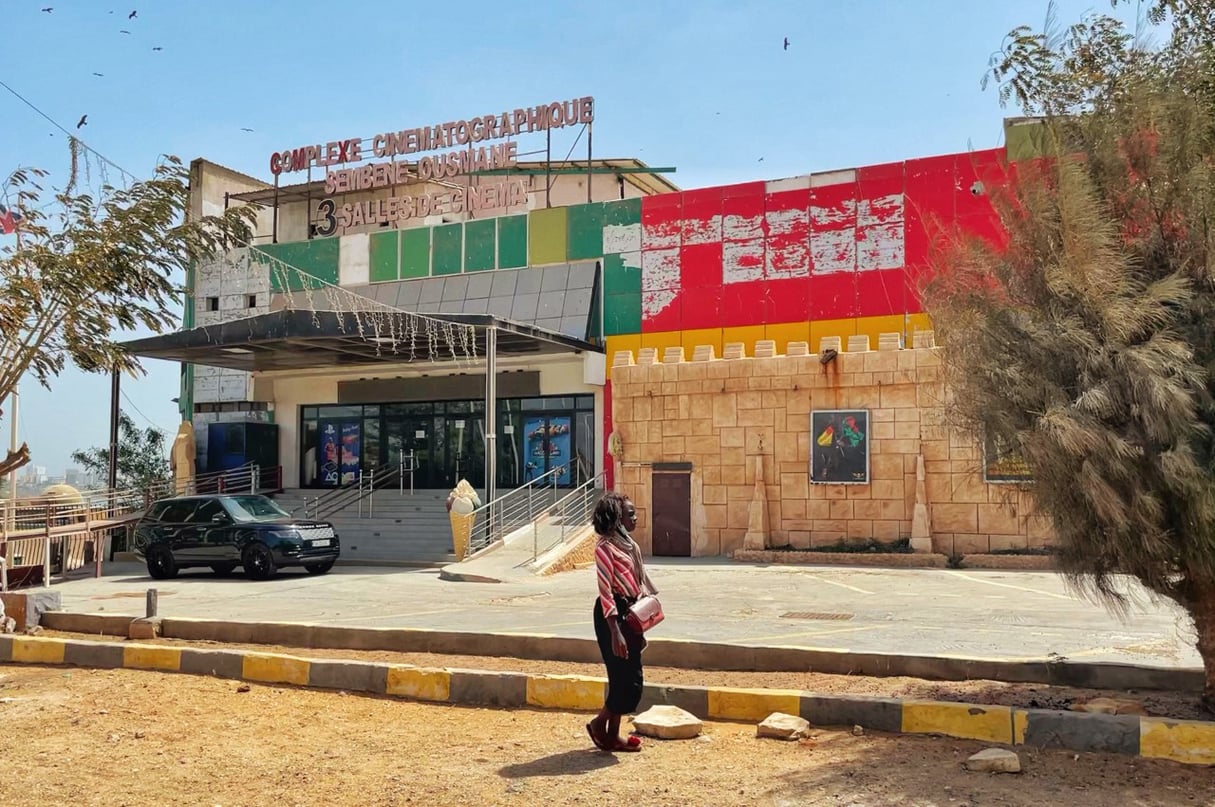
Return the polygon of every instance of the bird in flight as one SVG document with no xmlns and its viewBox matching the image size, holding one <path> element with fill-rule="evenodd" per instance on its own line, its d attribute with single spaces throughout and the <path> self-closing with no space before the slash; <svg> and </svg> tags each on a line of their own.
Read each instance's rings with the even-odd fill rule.
<svg viewBox="0 0 1215 807">
<path fill-rule="evenodd" d="M 789 40 L 786 36 L 783 41 L 783 49 L 787 51 L 789 47 Z"/>
<path fill-rule="evenodd" d="M 86 125 L 87 125 L 87 119 L 88 115 L 86 114 L 81 116 L 76 126 L 77 129 L 79 129 Z"/>
<path fill-rule="evenodd" d="M 153 51 L 163 51 L 163 47 L 162 47 L 157 46 L 152 48 Z"/>
<path fill-rule="evenodd" d="M 104 77 L 104 74 L 97 72 L 93 72 L 93 75 L 99 77 Z"/>
<path fill-rule="evenodd" d="M 254 130 L 250 128 L 245 127 L 241 127 L 241 131 L 246 132 L 253 132 Z"/>
<path fill-rule="evenodd" d="M 128 19 L 135 19 L 137 16 L 137 10 L 132 10 L 128 16 Z"/>
<path fill-rule="evenodd" d="M 46 7 L 41 9 L 42 12 L 46 13 L 50 13 L 53 11 L 53 7 Z"/>
<path fill-rule="evenodd" d="M 119 31 L 122 34 L 129 35 L 131 32 L 127 30 L 123 29 Z"/>
</svg>

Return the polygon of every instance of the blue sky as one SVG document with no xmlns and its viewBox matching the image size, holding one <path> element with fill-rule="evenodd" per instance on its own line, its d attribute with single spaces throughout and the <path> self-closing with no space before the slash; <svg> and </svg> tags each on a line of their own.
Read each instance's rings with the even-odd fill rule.
<svg viewBox="0 0 1215 807">
<path fill-rule="evenodd" d="M 1003 116 L 995 92 L 978 87 L 986 62 L 1007 31 L 1021 22 L 1040 27 L 1047 11 L 1046 0 L 904 2 L 900 0 L 741 2 L 734 0 L 619 0 L 610 4 L 465 0 L 457 6 L 404 2 L 349 5 L 308 0 L 111 3 L 107 0 L 4 0 L 0 78 L 68 129 L 87 113 L 81 135 L 89 145 L 128 171 L 145 177 L 161 154 L 206 158 L 269 180 L 267 157 L 275 150 L 584 95 L 596 97 L 594 152 L 603 157 L 637 156 L 652 165 L 677 166 L 672 179 L 683 188 L 785 176 L 1000 145 Z M 105 444 L 108 425 L 109 379 L 69 370 L 47 390 L 24 383 L 19 427 L 38 464 L 56 474 L 68 466 L 72 449 Z M 0 87 L 0 175 L 20 166 L 41 166 L 61 180 L 67 163 L 66 137 Z M 124 379 L 124 407 L 138 423 L 175 431 L 178 367 L 149 360 L 143 379 Z M 1067 24 L 1090 10 L 1108 11 L 1105 0 L 1058 0 L 1058 19 Z M 554 139 L 554 152 L 573 141 L 573 129 Z M 544 144 L 521 142 L 520 152 Z M 7 410 L 0 439 L 7 443 Z"/>
</svg>

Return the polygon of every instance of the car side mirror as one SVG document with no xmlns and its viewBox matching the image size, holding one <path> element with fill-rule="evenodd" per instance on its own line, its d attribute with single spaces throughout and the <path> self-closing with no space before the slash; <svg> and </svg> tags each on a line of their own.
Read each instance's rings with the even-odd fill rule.
<svg viewBox="0 0 1215 807">
<path fill-rule="evenodd" d="M 220 513 L 213 516 L 211 520 L 212 524 L 223 524 L 228 522 L 228 517 L 224 514 Z"/>
</svg>

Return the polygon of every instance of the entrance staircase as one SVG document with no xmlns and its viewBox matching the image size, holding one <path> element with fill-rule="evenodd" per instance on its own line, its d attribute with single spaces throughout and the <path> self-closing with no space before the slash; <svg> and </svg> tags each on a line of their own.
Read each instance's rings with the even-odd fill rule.
<svg viewBox="0 0 1215 807">
<path fill-rule="evenodd" d="M 318 518 L 332 523 L 341 540 L 341 563 L 367 565 L 433 566 L 454 562 L 451 528 L 445 503 L 448 490 L 399 491 L 395 486 L 376 490 L 344 504 L 334 512 L 325 512 L 323 505 Z M 296 516 L 312 518 L 319 491 L 291 489 L 275 494 L 275 502 Z"/>
</svg>

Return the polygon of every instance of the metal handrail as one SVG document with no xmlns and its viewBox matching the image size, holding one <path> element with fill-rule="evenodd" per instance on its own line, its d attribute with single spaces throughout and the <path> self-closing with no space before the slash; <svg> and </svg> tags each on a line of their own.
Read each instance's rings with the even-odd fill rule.
<svg viewBox="0 0 1215 807">
<path fill-rule="evenodd" d="M 591 522 L 592 512 L 598 501 L 593 492 L 600 490 L 606 474 L 602 472 L 588 479 L 550 507 L 533 521 L 533 555 L 530 562 L 534 563 L 540 554 L 564 542 L 568 535 L 568 527 L 572 524 L 581 527 Z M 559 521 L 561 528 L 560 537 L 543 548 L 539 548 L 539 522 L 545 518 Z"/>
<path fill-rule="evenodd" d="M 570 472 L 577 470 L 580 476 L 585 475 L 585 465 L 580 458 L 575 457 L 566 463 L 555 467 L 538 477 L 504 494 L 493 501 L 484 503 L 472 513 L 477 534 L 470 536 L 469 552 L 478 551 L 514 530 L 534 521 L 541 507 L 549 508 L 557 499 L 558 482 L 563 471 Z M 544 496 L 538 496 L 537 491 L 545 491 Z"/>
</svg>

